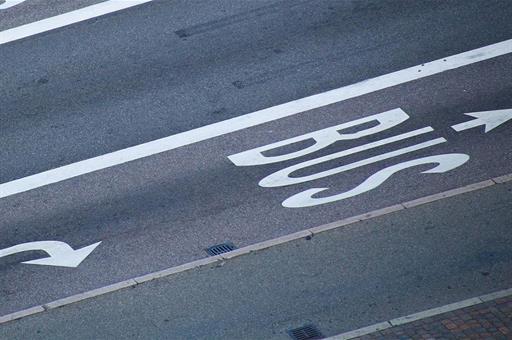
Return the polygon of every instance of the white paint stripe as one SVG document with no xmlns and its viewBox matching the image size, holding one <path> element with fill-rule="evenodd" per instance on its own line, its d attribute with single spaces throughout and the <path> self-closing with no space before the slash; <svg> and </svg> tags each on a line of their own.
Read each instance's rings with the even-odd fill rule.
<svg viewBox="0 0 512 340">
<path fill-rule="evenodd" d="M 0 45 L 59 28 L 83 21 L 118 11 L 149 2 L 154 0 L 111 0 L 93 5 L 52 17 L 13 28 L 0 32 Z"/>
<path fill-rule="evenodd" d="M 33 175 L 9 182 L 0 185 L 0 199 L 5 197 L 110 167 L 209 139 L 265 123 L 291 116 L 299 113 L 370 93 L 387 88 L 450 70 L 507 54 L 512 52 L 512 39 L 455 55 L 374 78 L 358 83 L 272 107 L 234 118 L 198 128 L 174 135 L 64 166 Z"/>
<path fill-rule="evenodd" d="M 141 276 L 123 281 L 114 284 L 64 298 L 51 302 L 2 316 L 0 316 L 0 325 L 7 322 L 47 310 L 57 308 L 113 292 L 130 287 L 134 287 L 139 284 L 143 284 L 150 281 L 167 277 L 183 272 L 224 261 L 241 256 L 304 238 L 312 237 L 319 233 L 343 227 L 362 221 L 368 220 L 405 209 L 406 202 L 391 206 L 341 220 L 320 226 L 311 228 L 240 248 L 228 253 L 205 258 Z M 483 302 L 491 300 L 505 297 L 512 294 L 512 288 L 510 289 L 501 291 L 479 297 Z M 469 192 L 474 191 L 477 185 L 473 184 L 455 190 L 457 196 Z M 424 204 L 450 197 L 443 193 L 439 193 L 434 200 L 432 195 Z M 492 185 L 500 185 L 512 180 L 512 173 L 498 178 L 503 178 L 507 177 L 507 180 Z M 379 327 L 386 323 L 386 322 L 363 328 L 369 330 L 373 327 Z M 357 330 L 340 335 L 340 336 L 352 333 L 357 334 Z M 331 339 L 351 339 L 335 337 Z"/>
</svg>

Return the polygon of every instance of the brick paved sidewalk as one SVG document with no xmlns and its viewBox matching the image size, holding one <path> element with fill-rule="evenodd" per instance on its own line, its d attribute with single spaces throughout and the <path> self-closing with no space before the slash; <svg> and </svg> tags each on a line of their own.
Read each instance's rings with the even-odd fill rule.
<svg viewBox="0 0 512 340">
<path fill-rule="evenodd" d="M 362 340 L 388 339 L 392 340 L 425 339 L 499 339 L 507 340 L 512 339 L 512 296 L 502 298 L 431 317 L 394 327 L 356 338 Z"/>
</svg>

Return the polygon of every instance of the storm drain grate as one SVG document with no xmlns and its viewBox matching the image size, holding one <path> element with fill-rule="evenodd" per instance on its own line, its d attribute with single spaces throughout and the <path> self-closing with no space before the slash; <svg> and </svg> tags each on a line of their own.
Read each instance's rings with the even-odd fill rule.
<svg viewBox="0 0 512 340">
<path fill-rule="evenodd" d="M 229 252 L 236 249 L 236 247 L 232 244 L 234 243 L 227 242 L 229 243 L 224 243 L 212 246 L 206 249 L 207 253 L 211 256 L 213 256 Z"/>
<path fill-rule="evenodd" d="M 313 325 L 307 325 L 302 327 L 290 330 L 287 332 L 292 339 L 297 340 L 304 340 L 323 339 L 324 337 L 320 331 Z"/>
</svg>

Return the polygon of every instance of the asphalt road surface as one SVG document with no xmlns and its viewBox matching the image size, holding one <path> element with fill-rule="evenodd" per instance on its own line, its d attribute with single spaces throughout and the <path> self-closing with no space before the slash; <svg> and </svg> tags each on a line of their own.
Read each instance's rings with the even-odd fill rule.
<svg viewBox="0 0 512 340">
<path fill-rule="evenodd" d="M 74 338 L 97 339 L 289 339 L 286 331 L 310 324 L 314 324 L 325 337 L 386 320 L 476 296 L 498 289 L 509 288 L 512 277 L 512 236 L 509 231 L 512 218 L 512 182 L 510 182 L 372 219 L 286 243 L 264 250 L 149 282 L 104 296 L 41 313 L 0 327 L 0 337 L 8 339 L 69 339 Z"/>
<path fill-rule="evenodd" d="M 21 264 L 47 256 L 42 250 L 31 250 L 0 257 L 0 315 L 205 257 L 205 248 L 228 240 L 239 247 L 512 172 L 512 121 L 507 121 L 512 108 L 512 33 L 512 4 L 508 1 L 161 1 L 154 1 L 0 45 L 0 236 L 0 250 L 35 241 L 61 241 L 76 249 L 101 242 L 77 268 Z M 38 186 L 25 177 L 180 133 L 177 147 L 54 183 Z M 284 104 L 298 113 L 251 126 L 251 121 L 278 110 L 257 111 L 360 82 L 359 88 L 371 87 L 374 82 L 365 80 L 417 66 L 406 72 L 408 79 L 346 99 L 317 103 L 301 110 L 302 104 Z M 0 11 L 0 27 L 2 31 L 96 3 L 52 1 L 48 8 L 33 0 Z M 426 76 L 429 61 L 452 63 L 448 57 L 487 46 L 497 46 L 463 55 L 464 66 Z M 34 187 L 11 194 L 5 188 L 18 179 Z M 426 236 L 414 228 L 405 242 L 412 247 Z M 232 130 L 203 139 L 204 131 L 215 134 L 219 121 Z M 451 232 L 465 237 L 465 225 L 451 225 Z M 453 240 L 438 238 L 437 246 L 449 249 Z M 504 282 L 484 286 L 490 291 L 504 288 Z M 364 267 L 367 262 L 354 257 L 353 268 Z M 461 277 L 460 284 L 476 286 L 480 283 Z M 434 299 L 445 299 L 445 291 L 433 290 Z M 450 256 L 465 256 L 454 249 Z M 361 230 L 361 247 L 367 242 Z M 502 275 L 511 267 L 500 267 Z M 382 263 L 392 269 L 395 263 Z"/>
</svg>

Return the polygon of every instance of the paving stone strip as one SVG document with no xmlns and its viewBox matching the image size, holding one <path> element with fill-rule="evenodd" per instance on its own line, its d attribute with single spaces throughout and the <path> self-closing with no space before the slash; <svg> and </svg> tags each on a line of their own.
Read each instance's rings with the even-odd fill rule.
<svg viewBox="0 0 512 340">
<path fill-rule="evenodd" d="M 509 296 L 441 314 L 401 325 L 392 327 L 359 337 L 353 338 L 360 340 L 391 339 L 396 340 L 437 339 L 480 339 L 507 340 L 512 339 L 512 295 Z"/>
</svg>

